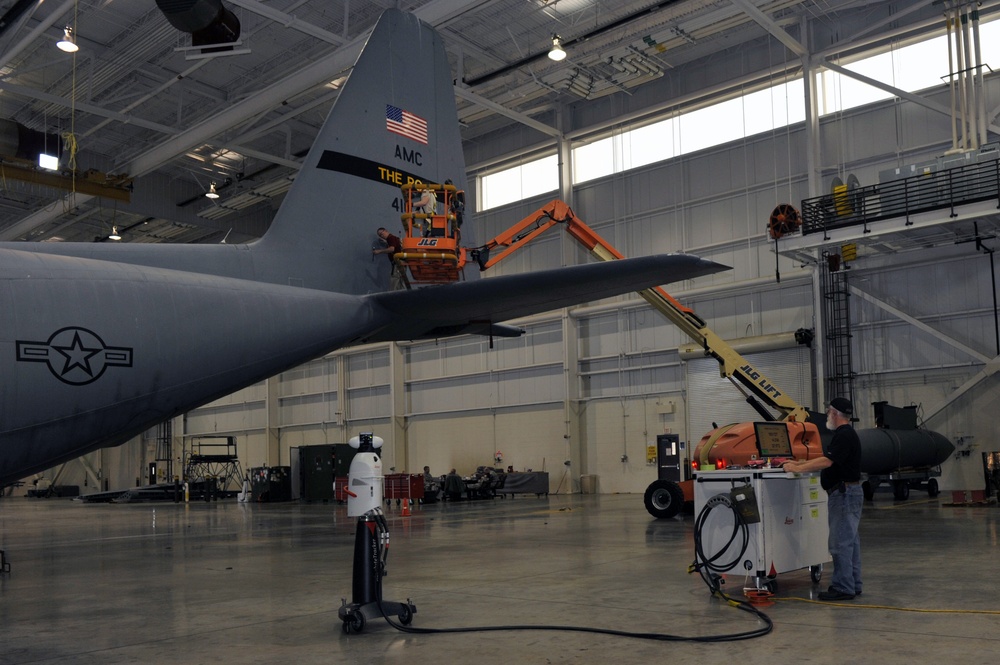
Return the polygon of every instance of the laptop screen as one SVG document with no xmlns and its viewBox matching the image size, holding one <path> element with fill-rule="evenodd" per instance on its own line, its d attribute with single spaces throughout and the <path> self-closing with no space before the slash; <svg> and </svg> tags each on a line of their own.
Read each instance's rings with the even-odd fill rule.
<svg viewBox="0 0 1000 665">
<path fill-rule="evenodd" d="M 785 457 L 790 458 L 794 457 L 788 432 L 787 424 L 783 422 L 755 422 L 754 426 L 758 451 L 761 458 Z"/>
</svg>

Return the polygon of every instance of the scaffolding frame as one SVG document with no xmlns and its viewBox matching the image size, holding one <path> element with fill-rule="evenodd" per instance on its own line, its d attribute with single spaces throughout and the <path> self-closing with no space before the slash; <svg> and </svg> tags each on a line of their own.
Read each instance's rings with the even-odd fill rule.
<svg viewBox="0 0 1000 665">
<path fill-rule="evenodd" d="M 231 436 L 223 437 L 198 437 L 190 439 L 190 447 L 185 443 L 184 480 L 188 483 L 218 479 L 217 489 L 221 492 L 232 492 L 241 490 L 245 478 L 237 453 L 236 437 Z"/>
</svg>

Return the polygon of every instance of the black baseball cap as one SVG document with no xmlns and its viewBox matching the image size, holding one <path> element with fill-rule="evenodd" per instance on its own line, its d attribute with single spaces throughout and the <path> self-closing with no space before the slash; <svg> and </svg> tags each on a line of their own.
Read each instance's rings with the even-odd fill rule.
<svg viewBox="0 0 1000 665">
<path fill-rule="evenodd" d="M 853 415 L 853 407 L 852 403 L 849 399 L 841 397 L 836 397 L 830 401 L 829 406 L 846 415 Z"/>
</svg>

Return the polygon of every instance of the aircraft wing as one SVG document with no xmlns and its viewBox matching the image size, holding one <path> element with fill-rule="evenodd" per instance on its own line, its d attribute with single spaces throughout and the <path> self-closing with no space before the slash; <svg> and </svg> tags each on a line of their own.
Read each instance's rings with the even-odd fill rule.
<svg viewBox="0 0 1000 665">
<path fill-rule="evenodd" d="M 415 290 L 381 293 L 369 297 L 376 305 L 392 314 L 392 323 L 365 338 L 365 342 L 425 339 L 464 333 L 516 336 L 521 333 L 516 327 L 496 325 L 503 321 L 669 283 L 703 276 L 730 269 L 720 264 L 686 254 L 667 254 L 598 263 L 477 280 Z"/>
</svg>

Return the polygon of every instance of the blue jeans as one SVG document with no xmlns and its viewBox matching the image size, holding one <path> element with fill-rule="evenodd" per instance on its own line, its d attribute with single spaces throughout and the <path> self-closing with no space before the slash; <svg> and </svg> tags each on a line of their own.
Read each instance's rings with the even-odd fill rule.
<svg viewBox="0 0 1000 665">
<path fill-rule="evenodd" d="M 863 491 L 860 485 L 847 485 L 844 493 L 836 489 L 828 496 L 829 540 L 828 545 L 834 567 L 831 586 L 838 591 L 856 595 L 862 593 L 860 539 L 858 530 L 863 504 Z"/>
</svg>

